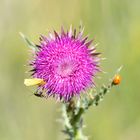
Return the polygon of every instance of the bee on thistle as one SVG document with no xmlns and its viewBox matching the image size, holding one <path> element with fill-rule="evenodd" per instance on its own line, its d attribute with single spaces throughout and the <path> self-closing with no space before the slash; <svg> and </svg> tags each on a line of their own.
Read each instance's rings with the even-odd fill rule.
<svg viewBox="0 0 140 140">
<path fill-rule="evenodd" d="M 93 77 L 95 77 L 96 73 L 100 71 L 99 63 L 100 59 L 99 57 L 100 53 L 96 52 L 96 49 L 94 45 L 91 46 L 93 40 L 87 41 L 88 37 L 83 38 L 83 33 L 84 29 L 82 27 L 78 33 L 76 29 L 72 30 L 71 26 L 69 31 L 65 31 L 62 27 L 60 33 L 57 33 L 55 30 L 54 33 L 50 33 L 48 37 L 41 35 L 40 40 L 39 47 L 38 47 L 32 43 L 29 44 L 33 45 L 35 52 L 34 60 L 31 61 L 30 65 L 32 66 L 33 70 L 31 70 L 33 79 L 25 79 L 24 83 L 26 86 L 30 86 L 37 85 L 37 91 L 40 91 L 45 92 L 46 96 L 52 96 L 58 99 L 65 101 L 69 101 L 72 97 L 76 96 L 80 96 L 82 92 L 86 91 L 89 88 L 94 87 L 94 81 Z M 28 40 L 24 37 L 26 41 Z"/>
</svg>

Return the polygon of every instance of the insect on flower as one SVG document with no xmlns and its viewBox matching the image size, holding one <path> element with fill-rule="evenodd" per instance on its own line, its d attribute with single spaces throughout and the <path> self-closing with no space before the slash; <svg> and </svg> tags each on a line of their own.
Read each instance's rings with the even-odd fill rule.
<svg viewBox="0 0 140 140">
<path fill-rule="evenodd" d="M 26 79 L 24 80 L 24 84 L 27 86 L 35 86 L 36 85 L 41 86 L 45 84 L 46 83 L 43 79 L 33 78 L 31 79 Z M 34 94 L 35 96 L 40 97 L 44 97 L 43 94 L 43 92 L 38 92 L 37 90 Z"/>
<path fill-rule="evenodd" d="M 39 47 L 33 50 L 36 50 L 34 58 L 35 59 L 31 61 L 32 69 L 33 67 L 32 73 L 33 79 L 25 79 L 24 84 L 27 86 L 37 85 L 38 87 L 38 91 L 46 92 L 46 96 L 52 96 L 56 98 L 61 100 L 62 99 L 65 101 L 69 101 L 72 97 L 76 96 L 80 96 L 81 93 L 90 87 L 94 86 L 94 81 L 93 77 L 95 77 L 96 73 L 100 71 L 99 62 L 100 59 L 99 56 L 100 53 L 97 53 L 94 45 L 90 46 L 92 44 L 92 40 L 88 41 L 88 37 L 83 38 L 82 36 L 84 31 L 82 27 L 78 33 L 76 33 L 76 29 L 72 30 L 71 26 L 69 31 L 64 31 L 63 27 L 61 30 L 61 33 L 57 33 L 55 30 L 54 33 L 49 33 L 49 37 L 48 37 L 41 35 L 40 40 Z"/>
<path fill-rule="evenodd" d="M 46 82 L 42 79 L 37 78 L 34 78 L 30 79 L 26 79 L 24 80 L 24 84 L 27 86 L 33 86 L 37 85 L 40 86 L 45 84 Z"/>
<path fill-rule="evenodd" d="M 44 97 L 43 92 L 38 92 L 40 93 L 36 92 L 33 94 L 38 97 Z"/>
</svg>

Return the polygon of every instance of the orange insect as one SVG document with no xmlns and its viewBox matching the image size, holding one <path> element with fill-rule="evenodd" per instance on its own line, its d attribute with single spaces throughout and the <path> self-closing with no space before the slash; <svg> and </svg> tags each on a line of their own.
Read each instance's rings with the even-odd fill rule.
<svg viewBox="0 0 140 140">
<path fill-rule="evenodd" d="M 111 82 L 115 85 L 116 85 L 120 84 L 121 80 L 121 76 L 119 75 L 115 75 L 113 79 L 113 82 Z"/>
</svg>

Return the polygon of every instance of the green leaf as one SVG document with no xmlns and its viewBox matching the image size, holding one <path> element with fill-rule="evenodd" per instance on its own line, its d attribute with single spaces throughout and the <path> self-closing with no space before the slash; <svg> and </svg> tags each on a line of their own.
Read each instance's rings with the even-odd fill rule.
<svg viewBox="0 0 140 140">
<path fill-rule="evenodd" d="M 34 51 L 36 50 L 36 45 L 27 38 L 23 33 L 19 32 L 20 35 L 28 46 L 28 47 Z"/>
</svg>

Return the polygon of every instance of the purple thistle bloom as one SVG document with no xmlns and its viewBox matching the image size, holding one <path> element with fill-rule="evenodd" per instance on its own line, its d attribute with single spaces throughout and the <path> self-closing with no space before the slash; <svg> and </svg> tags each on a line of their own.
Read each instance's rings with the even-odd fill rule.
<svg viewBox="0 0 140 140">
<path fill-rule="evenodd" d="M 45 92 L 48 96 L 52 96 L 65 101 L 69 101 L 73 96 L 80 95 L 81 92 L 92 86 L 94 86 L 93 78 L 96 74 L 96 72 L 100 71 L 99 66 L 98 64 L 100 59 L 99 60 L 98 54 L 100 53 L 96 53 L 96 49 L 93 45 L 90 49 L 89 46 L 91 45 L 92 41 L 87 42 L 88 37 L 82 38 L 83 30 L 83 28 L 76 36 L 76 28 L 73 32 L 71 27 L 69 31 L 65 32 L 63 28 L 62 27 L 60 35 L 55 31 L 54 30 L 54 34 L 49 33 L 50 37 L 41 36 L 40 41 L 40 45 L 37 47 L 39 48 L 37 52 L 36 53 L 34 61 L 30 62 L 33 67 L 32 74 L 34 78 L 39 78 L 44 80 L 46 84 L 40 85 L 38 87 L 38 91 Z"/>
</svg>

